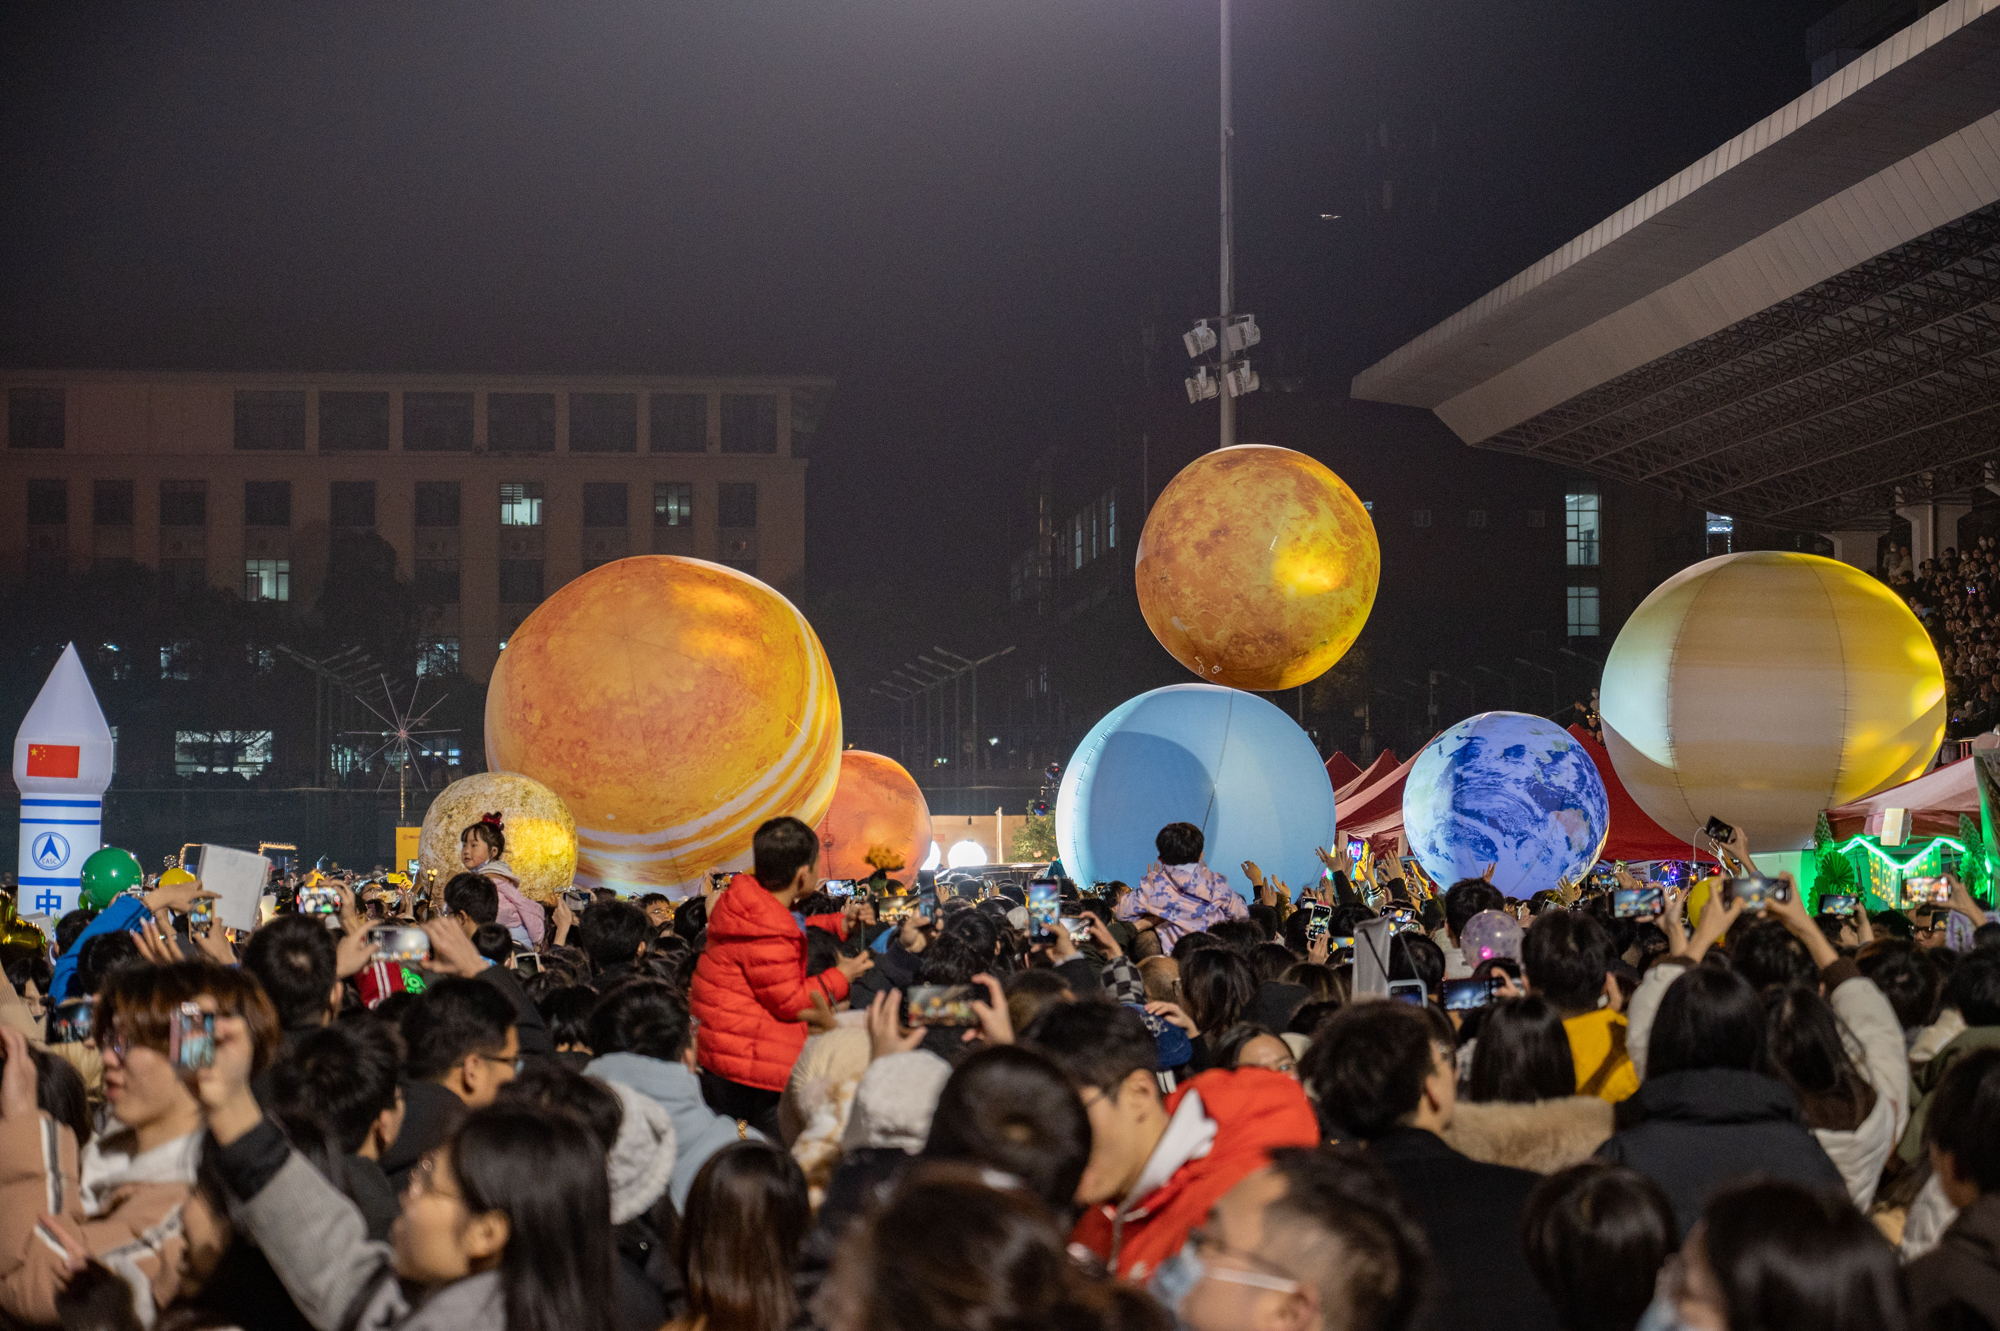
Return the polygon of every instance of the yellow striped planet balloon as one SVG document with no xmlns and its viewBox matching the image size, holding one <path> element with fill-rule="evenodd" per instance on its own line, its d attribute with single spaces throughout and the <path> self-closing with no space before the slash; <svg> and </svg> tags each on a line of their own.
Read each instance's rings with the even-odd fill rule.
<svg viewBox="0 0 2000 1331">
<path fill-rule="evenodd" d="M 1924 627 L 1890 589 L 1858 568 L 1810 554 L 1768 551 L 1738 553 L 1696 563 L 1657 587 L 1632 614 L 1613 645 L 1602 676 L 1601 713 L 1605 742 L 1618 776 L 1644 811 L 1670 833 L 1691 840 L 1713 815 L 1745 831 L 1754 852 L 1800 849 L 1811 844 L 1817 813 L 1922 774 L 1942 740 L 1947 713 L 1941 663 Z"/>
<path fill-rule="evenodd" d="M 577 883 L 634 892 L 691 887 L 716 868 L 747 868 L 753 830 L 768 818 L 788 814 L 817 825 L 832 802 L 840 772 L 843 723 L 834 678 L 821 644 L 805 619 L 783 596 L 753 577 L 704 560 L 658 555 L 623 559 L 594 569 L 556 591 L 510 637 L 489 684 L 485 721 L 488 766 L 529 775 L 555 791 L 574 815 L 578 837 Z"/>
</svg>

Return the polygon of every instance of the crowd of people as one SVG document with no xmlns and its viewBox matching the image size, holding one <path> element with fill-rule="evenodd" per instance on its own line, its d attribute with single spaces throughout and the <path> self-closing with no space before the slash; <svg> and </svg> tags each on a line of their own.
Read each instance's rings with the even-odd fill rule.
<svg viewBox="0 0 2000 1331">
<path fill-rule="evenodd" d="M 754 867 L 683 901 L 568 892 L 546 906 L 519 891 L 497 818 L 466 830 L 465 871 L 428 893 L 315 882 L 245 938 L 204 925 L 199 882 L 163 887 L 60 922 L 53 947 L 0 954 L 0 1322 L 109 1331 L 204 1328 L 826 1331 L 1152 1331 L 1156 1329 L 1877 1331 L 2000 1325 L 2000 928 L 1965 892 L 1925 915 L 1814 915 L 1785 892 L 1754 905 L 1711 884 L 1659 890 L 1657 910 L 1630 919 L 1599 886 L 1509 900 L 1488 881 L 1351 883 L 1331 857 L 1320 883 L 1296 894 L 1246 863 L 1239 895 L 1187 823 L 1165 827 L 1140 885 L 1057 883 L 1056 919 L 1019 889 L 827 892 L 812 829 L 781 817 L 755 833 Z"/>
<path fill-rule="evenodd" d="M 1885 578 L 1925 624 L 1938 651 L 1946 678 L 1953 738 L 1993 729 L 2000 721 L 2000 542 L 1985 536 L 1963 551 L 1950 547 L 1912 567 L 1906 550 L 1892 550 Z"/>
</svg>

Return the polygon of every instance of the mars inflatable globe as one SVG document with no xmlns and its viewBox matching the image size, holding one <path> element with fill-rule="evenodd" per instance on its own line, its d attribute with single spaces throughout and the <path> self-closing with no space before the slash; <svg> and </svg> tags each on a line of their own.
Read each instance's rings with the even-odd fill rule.
<svg viewBox="0 0 2000 1331">
<path fill-rule="evenodd" d="M 1352 490 L 1328 468 L 1299 452 L 1265 445 L 1243 445 L 1204 454 L 1180 472 L 1155 502 L 1139 540 L 1135 573 L 1138 599 L 1147 624 L 1168 652 L 1205 682 L 1264 692 L 1294 687 L 1318 677 L 1350 648 L 1365 623 L 1377 590 L 1381 556 L 1371 518 Z"/>
<path fill-rule="evenodd" d="M 485 721 L 488 766 L 533 777 L 555 792 L 576 818 L 579 883 L 636 892 L 690 886 L 713 868 L 748 866 L 751 835 L 760 823 L 782 813 L 817 825 L 834 799 L 842 740 L 840 708 L 831 667 L 810 625 L 786 599 L 754 577 L 712 563 L 674 556 L 636 556 L 599 567 L 564 586 L 535 610 L 509 638 L 489 684 Z"/>
<path fill-rule="evenodd" d="M 433 801 L 425 815 L 419 838 L 420 872 L 437 874 L 440 885 L 464 869 L 459 850 L 464 829 L 495 812 L 501 816 L 505 863 L 517 873 L 523 894 L 546 905 L 554 905 L 558 894 L 572 883 L 577 866 L 577 836 L 575 820 L 561 799 L 543 783 L 513 772 L 490 772 L 471 775 L 449 784 Z"/>
<path fill-rule="evenodd" d="M 1488 712 L 1454 724 L 1426 745 L 1413 763 L 1404 787 L 1403 814 L 1406 839 L 1427 875 L 1441 886 L 1482 875 L 1491 864 L 1493 884 L 1510 897 L 1523 898 L 1582 878 L 1597 858 L 1609 831 L 1608 795 L 1592 758 L 1564 728 L 1545 718 L 1510 712 Z"/>
<path fill-rule="evenodd" d="M 882 755 L 851 749 L 841 754 L 839 780 L 831 806 L 817 829 L 821 843 L 821 877 L 837 879 L 865 879 L 875 871 L 869 853 L 885 850 L 900 858 L 903 870 L 890 872 L 907 884 L 931 852 L 931 820 L 927 804 L 915 781 L 901 765 Z"/>
<path fill-rule="evenodd" d="M 1117 707 L 1092 727 L 1062 775 L 1055 812 L 1057 844 L 1064 865 L 1079 884 L 1116 880 L 1134 884 L 1156 858 L 1155 837 L 1168 822 L 1191 822 L 1205 833 L 1205 862 L 1245 895 L 1250 891 L 1239 866 L 1246 859 L 1298 889 L 1318 880 L 1317 848 L 1335 845 L 1335 806 L 1331 782 L 1310 738 L 1277 707 L 1251 694 L 1215 686 L 1188 684 L 1152 690 Z"/>
<path fill-rule="evenodd" d="M 1856 568 L 1822 557 L 1790 552 L 1745 552 L 1699 562 L 1666 581 L 1643 601 L 1616 638 L 1602 675 L 1601 710 L 1605 743 L 1618 776 L 1645 812 L 1669 832 L 1692 840 L 1712 815 L 1744 830 L 1754 852 L 1798 849 L 1810 844 L 1817 813 L 1921 774 L 1942 740 L 1947 709 L 1942 666 L 1925 629 L 1892 590 Z"/>
</svg>

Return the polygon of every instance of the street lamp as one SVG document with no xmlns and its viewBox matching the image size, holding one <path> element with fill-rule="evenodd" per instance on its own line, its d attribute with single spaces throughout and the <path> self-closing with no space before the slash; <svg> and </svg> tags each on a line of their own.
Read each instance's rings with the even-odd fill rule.
<svg viewBox="0 0 2000 1331">
<path fill-rule="evenodd" d="M 1259 376 L 1240 355 L 1262 338 L 1252 315 L 1236 316 L 1233 311 L 1233 194 L 1232 177 L 1233 121 L 1231 36 L 1231 0 L 1219 0 L 1220 42 L 1220 145 L 1219 273 L 1220 317 L 1213 328 L 1205 318 L 1183 337 L 1189 356 L 1196 360 L 1212 352 L 1217 356 L 1213 367 L 1202 365 L 1184 382 L 1191 405 L 1214 397 L 1220 404 L 1219 448 L 1235 445 L 1235 399 L 1259 389 Z"/>
</svg>

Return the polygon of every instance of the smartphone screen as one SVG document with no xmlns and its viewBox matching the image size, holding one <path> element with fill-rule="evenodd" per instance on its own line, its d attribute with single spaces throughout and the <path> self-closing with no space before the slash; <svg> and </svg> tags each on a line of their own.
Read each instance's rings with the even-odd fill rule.
<svg viewBox="0 0 2000 1331">
<path fill-rule="evenodd" d="M 1949 881 L 1942 877 L 1911 877 L 1903 880 L 1902 905 L 1905 910 L 1919 906 L 1945 904 L 1949 902 L 1951 894 Z"/>
<path fill-rule="evenodd" d="M 1820 914 L 1839 916 L 1852 916 L 1856 914 L 1859 902 L 1858 894 L 1827 894 L 1821 896 L 1819 900 Z"/>
<path fill-rule="evenodd" d="M 1306 941 L 1310 944 L 1326 937 L 1329 931 L 1332 913 L 1331 907 L 1321 903 L 1312 903 L 1307 906 L 1307 922 L 1305 930 Z"/>
<path fill-rule="evenodd" d="M 1741 901 L 1746 911 L 1763 911 L 1771 901 L 1784 901 L 1786 897 L 1786 886 L 1782 881 L 1763 877 L 1736 877 L 1723 880 L 1723 898 L 1725 902 Z"/>
<path fill-rule="evenodd" d="M 1428 999 L 1422 980 L 1399 980 L 1390 982 L 1388 996 L 1391 1000 L 1419 1007 L 1426 1006 Z"/>
<path fill-rule="evenodd" d="M 1632 889 L 1620 888 L 1613 890 L 1613 913 L 1615 918 L 1649 919 L 1659 914 L 1663 906 L 1663 891 L 1659 886 Z"/>
<path fill-rule="evenodd" d="M 1059 884 L 1053 880 L 1035 880 L 1029 886 L 1027 907 L 1030 920 L 1030 935 L 1038 941 L 1048 938 L 1057 926 L 1059 915 Z"/>
<path fill-rule="evenodd" d="M 827 879 L 821 881 L 821 888 L 833 897 L 851 897 L 854 889 L 854 880 Z"/>
<path fill-rule="evenodd" d="M 971 1027 L 979 1025 L 979 1019 L 972 1006 L 974 1000 L 984 1000 L 987 996 L 978 985 L 912 985 L 904 996 L 903 1021 L 906 1026 Z"/>
<path fill-rule="evenodd" d="M 1468 979 L 1445 979 L 1441 985 L 1442 1006 L 1448 1011 L 1471 1011 L 1491 1005 L 1495 1000 L 1499 987 L 1498 979 Z"/>
</svg>

